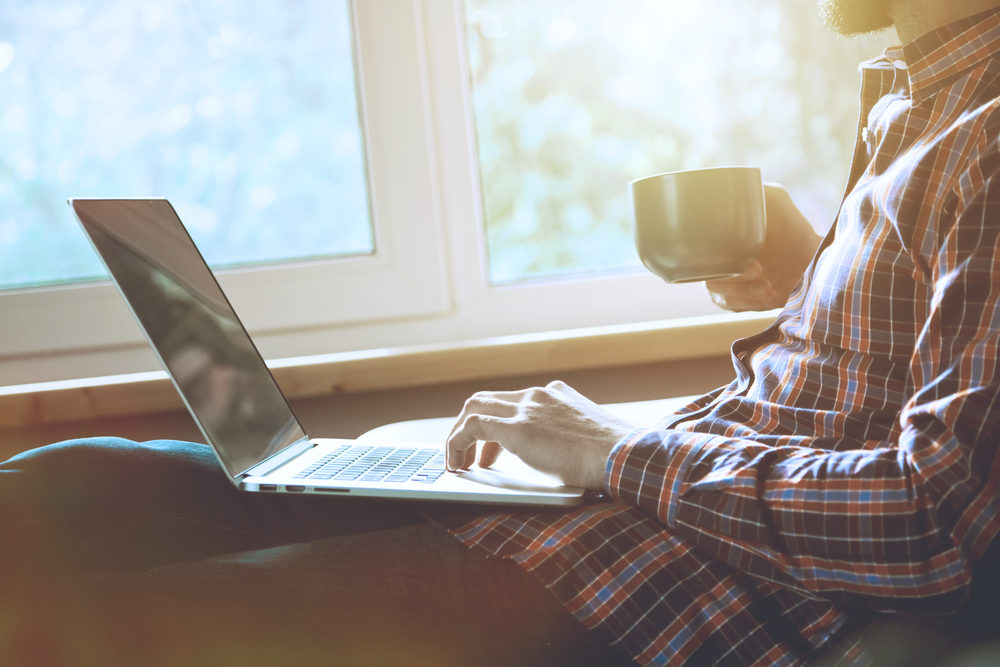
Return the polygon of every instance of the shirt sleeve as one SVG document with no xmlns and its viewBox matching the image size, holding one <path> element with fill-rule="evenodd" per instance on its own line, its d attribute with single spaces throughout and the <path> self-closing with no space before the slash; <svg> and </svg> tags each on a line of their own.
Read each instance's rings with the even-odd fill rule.
<svg viewBox="0 0 1000 667">
<path fill-rule="evenodd" d="M 847 451 L 800 446 L 779 447 L 716 435 L 669 430 L 638 431 L 619 443 L 608 460 L 606 482 L 610 495 L 637 508 L 693 542 L 709 557 L 721 560 L 761 578 L 852 607 L 929 613 L 958 609 L 967 598 L 973 567 L 1000 530 L 1000 366 L 1000 178 L 989 178 L 948 229 L 937 231 L 928 261 L 933 278 L 926 318 L 910 363 L 908 397 L 899 414 L 900 433 L 896 441 L 859 443 Z"/>
</svg>

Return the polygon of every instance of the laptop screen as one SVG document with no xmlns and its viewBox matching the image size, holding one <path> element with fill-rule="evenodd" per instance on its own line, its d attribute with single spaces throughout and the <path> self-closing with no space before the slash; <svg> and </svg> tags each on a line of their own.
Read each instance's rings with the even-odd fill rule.
<svg viewBox="0 0 1000 667">
<path fill-rule="evenodd" d="M 234 477 L 306 436 L 250 338 L 170 203 L 163 199 L 135 200 L 95 200 L 73 199 L 71 205 L 205 437 L 210 441 L 226 470 Z"/>
</svg>

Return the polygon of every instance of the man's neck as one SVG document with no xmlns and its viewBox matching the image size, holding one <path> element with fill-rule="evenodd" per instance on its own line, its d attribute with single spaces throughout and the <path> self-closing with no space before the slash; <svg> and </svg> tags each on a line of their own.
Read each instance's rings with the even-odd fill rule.
<svg viewBox="0 0 1000 667">
<path fill-rule="evenodd" d="M 1000 0 L 891 0 L 889 14 L 894 21 L 896 32 L 901 43 L 909 41 L 950 23 L 1000 6 Z"/>
</svg>

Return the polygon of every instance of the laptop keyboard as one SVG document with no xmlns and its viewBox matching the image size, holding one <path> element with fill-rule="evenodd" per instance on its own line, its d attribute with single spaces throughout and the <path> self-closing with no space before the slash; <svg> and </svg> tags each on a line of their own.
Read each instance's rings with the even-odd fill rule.
<svg viewBox="0 0 1000 667">
<path fill-rule="evenodd" d="M 438 447 L 407 447 L 356 445 L 342 445 L 295 475 L 295 479 L 374 482 L 380 481 L 401 483 L 410 481 L 432 483 L 444 474 L 444 451 Z"/>
</svg>

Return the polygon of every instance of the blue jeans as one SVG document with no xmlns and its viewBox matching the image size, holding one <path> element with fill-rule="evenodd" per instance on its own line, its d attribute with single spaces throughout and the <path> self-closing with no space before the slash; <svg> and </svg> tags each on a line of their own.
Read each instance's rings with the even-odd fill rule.
<svg viewBox="0 0 1000 667">
<path fill-rule="evenodd" d="M 193 657 L 218 654 L 217 665 L 239 656 L 242 664 L 300 664 L 609 665 L 628 662 L 621 653 L 580 627 L 533 577 L 511 562 L 488 558 L 465 548 L 427 516 L 461 515 L 471 508 L 360 499 L 248 494 L 233 488 L 207 446 L 176 441 L 132 442 L 114 437 L 63 442 L 23 453 L 0 464 L 0 541 L 6 554 L 0 589 L 6 600 L 0 611 L 0 664 L 17 664 L 26 653 L 37 664 L 103 664 L 200 664 Z M 4 642 L 4 633 L 20 640 L 30 636 L 44 626 L 46 641 Z M 39 647 L 56 653 L 38 663 Z M 3 627 L 3 618 L 15 618 L 13 629 Z"/>
</svg>

